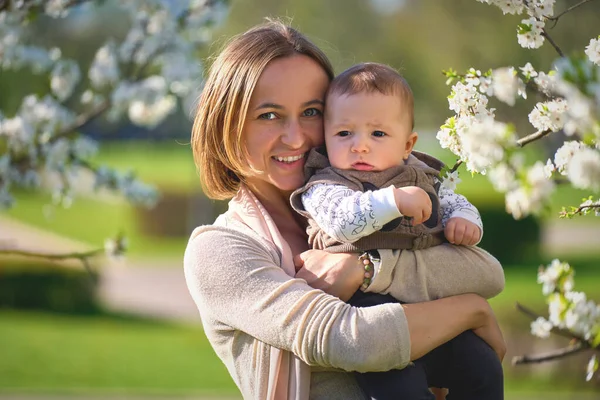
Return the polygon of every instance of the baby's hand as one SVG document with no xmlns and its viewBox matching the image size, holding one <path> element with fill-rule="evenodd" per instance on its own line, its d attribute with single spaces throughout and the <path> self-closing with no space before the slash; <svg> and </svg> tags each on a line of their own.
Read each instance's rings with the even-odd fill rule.
<svg viewBox="0 0 600 400">
<path fill-rule="evenodd" d="M 406 186 L 408 187 L 395 188 L 394 195 L 397 207 L 401 214 L 404 216 L 412 217 L 413 225 L 421 224 L 430 218 L 432 210 L 432 204 L 429 195 L 421 188 L 414 186 Z"/>
<path fill-rule="evenodd" d="M 475 224 L 461 217 L 453 217 L 448 220 L 444 231 L 446 239 L 451 243 L 457 245 L 467 245 L 465 246 L 475 245 L 480 240 L 481 234 L 479 227 Z"/>
</svg>

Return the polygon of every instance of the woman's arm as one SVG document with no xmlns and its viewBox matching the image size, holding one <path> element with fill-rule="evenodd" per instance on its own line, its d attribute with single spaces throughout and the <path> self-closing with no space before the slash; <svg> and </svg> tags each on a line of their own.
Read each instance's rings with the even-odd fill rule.
<svg viewBox="0 0 600 400">
<path fill-rule="evenodd" d="M 494 350 L 502 362 L 506 351 L 506 346 L 502 334 L 489 304 L 479 296 L 471 294 L 454 296 L 429 302 L 409 304 L 404 305 L 405 314 L 407 319 L 411 338 L 411 360 L 417 359 L 466 330 L 471 329 L 489 344 Z"/>
<path fill-rule="evenodd" d="M 280 268 L 278 255 L 259 239 L 228 228 L 209 227 L 189 242 L 184 261 L 186 279 L 189 290 L 201 313 L 202 318 L 215 321 L 234 330 L 240 330 L 268 344 L 292 352 L 308 364 L 358 371 L 377 371 L 404 367 L 410 360 L 410 334 L 402 306 L 398 304 L 388 304 L 362 309 L 352 307 L 337 298 L 308 286 L 305 280 L 290 277 Z M 348 266 L 357 271 L 360 267 L 355 257 L 354 264 Z"/>
<path fill-rule="evenodd" d="M 403 305 L 410 336 L 411 361 L 418 358 L 466 330 L 471 329 L 485 340 L 496 352 L 501 360 L 504 356 L 506 347 L 499 327 L 489 304 L 480 296 L 473 294 L 464 294 L 433 301 Z M 310 277 L 309 284 L 314 287 L 319 288 L 335 296 L 350 296 L 357 288 L 360 283 L 363 271 L 356 278 L 355 255 L 343 254 L 330 254 L 324 251 L 316 250 L 309 250 L 298 257 L 303 267 L 299 272 Z"/>
</svg>

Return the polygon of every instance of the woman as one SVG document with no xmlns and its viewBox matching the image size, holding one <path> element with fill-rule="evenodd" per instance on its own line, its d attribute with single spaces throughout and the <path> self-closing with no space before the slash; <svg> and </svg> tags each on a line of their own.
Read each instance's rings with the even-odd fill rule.
<svg viewBox="0 0 600 400">
<path fill-rule="evenodd" d="M 504 342 L 487 301 L 473 293 L 428 302 L 406 305 L 388 304 L 367 308 L 355 308 L 343 303 L 363 284 L 364 268 L 356 256 L 308 251 L 304 220 L 291 209 L 288 198 L 291 192 L 303 184 L 304 154 L 323 141 L 323 98 L 334 73 L 327 57 L 300 33 L 280 23 L 272 22 L 254 28 L 230 41 L 212 65 L 201 96 L 192 134 L 194 156 L 207 196 L 217 199 L 233 198 L 227 211 L 212 225 L 195 229 L 187 246 L 184 262 L 188 288 L 200 311 L 206 335 L 246 399 L 365 399 L 349 371 L 381 371 L 403 367 L 465 331 L 471 329 L 489 343 L 501 359 L 504 353 Z M 393 251 L 381 251 L 381 266 L 371 285 L 393 284 L 394 274 L 384 268 L 395 264 Z"/>
</svg>

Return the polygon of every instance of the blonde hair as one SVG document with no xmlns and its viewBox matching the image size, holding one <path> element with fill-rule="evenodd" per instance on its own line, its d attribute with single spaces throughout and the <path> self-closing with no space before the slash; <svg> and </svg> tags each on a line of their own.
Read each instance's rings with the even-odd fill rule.
<svg viewBox="0 0 600 400">
<path fill-rule="evenodd" d="M 251 97 L 260 76 L 269 62 L 275 59 L 300 54 L 308 56 L 317 62 L 332 80 L 333 69 L 326 55 L 314 44 L 298 31 L 279 21 L 268 20 L 268 22 L 254 27 L 242 34 L 234 37 L 225 46 L 210 67 L 199 102 L 193 126 L 191 140 L 195 164 L 199 172 L 204 193 L 211 199 L 226 199 L 234 196 L 244 175 L 248 174 L 251 169 L 244 160 L 248 158 L 242 137 L 242 133 Z"/>
<path fill-rule="evenodd" d="M 402 105 L 410 118 L 412 130 L 414 127 L 414 101 L 412 91 L 407 81 L 393 68 L 384 64 L 374 63 L 360 63 L 349 68 L 337 76 L 331 83 L 328 89 L 327 98 L 332 95 L 351 95 L 361 93 L 369 93 L 378 92 L 384 95 L 390 95 L 397 96 L 402 100 Z"/>
</svg>

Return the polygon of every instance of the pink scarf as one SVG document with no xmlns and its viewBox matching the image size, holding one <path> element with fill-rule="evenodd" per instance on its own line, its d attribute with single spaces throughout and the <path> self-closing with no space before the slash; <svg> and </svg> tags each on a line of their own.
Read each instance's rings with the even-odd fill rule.
<svg viewBox="0 0 600 400">
<path fill-rule="evenodd" d="M 270 354 L 270 364 L 268 380 L 268 389 L 267 400 L 308 400 L 310 387 L 310 367 L 292 353 L 268 345 L 262 342 L 258 342 L 261 348 L 268 347 Z M 230 202 L 227 214 L 247 226 L 266 240 L 274 244 L 281 254 L 281 268 L 291 277 L 295 277 L 295 269 L 292 252 L 288 244 L 282 236 L 274 222 L 266 210 L 255 196 L 246 186 L 242 184 L 237 194 Z"/>
</svg>

